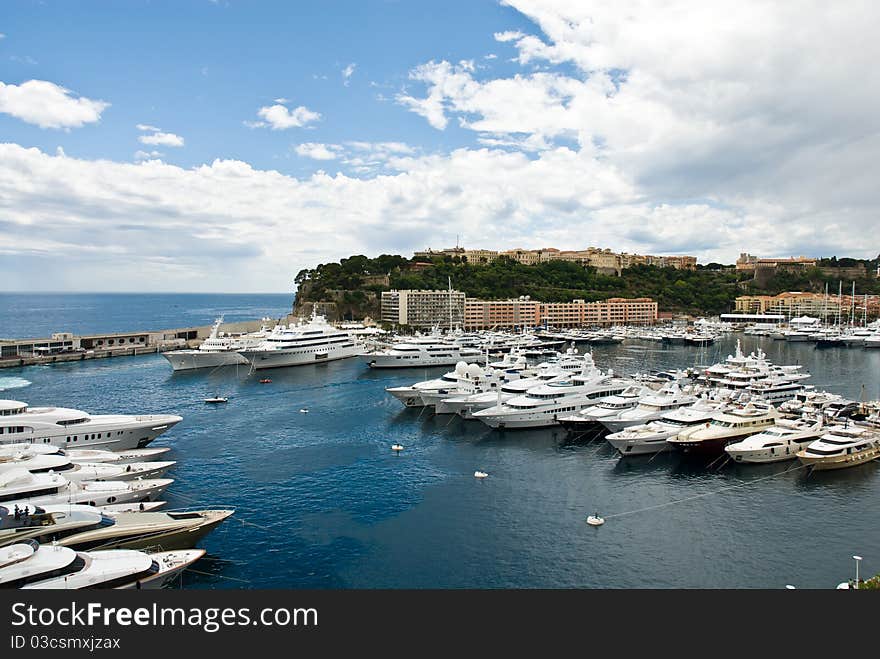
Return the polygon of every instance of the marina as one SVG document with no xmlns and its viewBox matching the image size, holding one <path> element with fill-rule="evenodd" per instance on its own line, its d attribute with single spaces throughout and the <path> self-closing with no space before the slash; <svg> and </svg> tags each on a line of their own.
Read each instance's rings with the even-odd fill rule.
<svg viewBox="0 0 880 659">
<path fill-rule="evenodd" d="M 438 387 L 420 404 L 407 407 L 385 390 L 440 380 L 457 366 L 375 369 L 356 358 L 274 369 L 270 381 L 241 364 L 175 372 L 161 354 L 10 369 L 0 379 L 3 396 L 36 406 L 62 404 L 73 409 L 176 415 L 183 419 L 149 443 L 149 449 L 163 448 L 162 460 L 175 462 L 160 510 L 235 509 L 236 513 L 199 543 L 208 552 L 184 578 L 186 588 L 483 587 L 778 587 L 777 581 L 819 588 L 833 587 L 848 570 L 847 558 L 854 548 L 867 555 L 880 555 L 880 535 L 864 512 L 879 502 L 877 461 L 838 471 L 808 471 L 796 460 L 776 464 L 708 463 L 671 450 L 624 458 L 608 441 L 578 439 L 560 425 L 513 430 L 496 430 L 453 409 L 437 414 Z M 809 372 L 811 391 L 828 391 L 854 401 L 880 399 L 880 352 L 844 349 L 818 350 L 810 343 L 734 333 L 714 333 L 712 343 L 673 343 L 626 335 L 619 341 L 578 345 L 578 354 L 565 354 L 547 382 L 583 374 L 603 396 L 626 394 L 628 376 L 651 373 L 635 400 L 652 391 L 657 409 L 635 413 L 638 403 L 625 408 L 638 424 L 662 424 L 688 408 L 661 409 L 665 400 L 689 393 L 668 388 L 670 377 L 725 362 L 727 355 L 793 367 L 786 373 Z M 495 405 L 501 389 L 530 378 L 476 382 Z M 823 525 L 823 548 L 810 541 L 819 523 L 834 518 L 833 529 Z M 602 528 L 586 533 L 588 514 L 602 521 Z M 474 376 L 474 364 L 457 373 L 462 380 Z M 519 363 L 515 352 L 499 362 L 508 367 Z M 784 404 L 807 407 L 816 395 Z M 551 358 L 534 353 L 530 365 Z M 225 399 L 224 405 L 205 405 L 208 399 Z M 719 371 L 711 377 L 731 380 Z"/>
</svg>

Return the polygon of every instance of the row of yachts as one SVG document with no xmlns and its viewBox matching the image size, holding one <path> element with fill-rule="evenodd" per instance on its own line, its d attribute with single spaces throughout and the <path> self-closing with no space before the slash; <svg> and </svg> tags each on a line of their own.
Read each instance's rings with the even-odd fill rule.
<svg viewBox="0 0 880 659">
<path fill-rule="evenodd" d="M 725 457 L 740 463 L 762 463 L 796 459 L 816 470 L 850 467 L 880 457 L 880 404 L 859 404 L 803 383 L 811 376 L 798 365 L 773 365 L 760 350 L 745 356 L 738 342 L 736 352 L 724 361 L 704 369 L 641 374 L 626 377 L 597 368 L 590 353 L 580 354 L 574 349 L 534 366 L 514 352 L 486 365 L 459 363 L 454 370 L 438 378 L 385 389 L 408 408 L 432 408 L 436 414 L 456 414 L 499 430 L 530 428 L 562 427 L 574 436 L 604 437 L 622 456 L 643 455 L 675 450 L 703 456 Z"/>
<path fill-rule="evenodd" d="M 148 446 L 153 440 L 183 419 L 175 415 L 90 414 L 81 410 L 59 407 L 30 407 L 22 401 L 0 400 L 0 588 L 78 589 L 83 588 L 157 588 L 168 586 L 206 553 L 195 545 L 233 514 L 233 510 L 216 509 L 165 511 L 163 495 L 174 480 L 165 476 L 177 463 L 164 459 L 170 448 Z"/>
</svg>

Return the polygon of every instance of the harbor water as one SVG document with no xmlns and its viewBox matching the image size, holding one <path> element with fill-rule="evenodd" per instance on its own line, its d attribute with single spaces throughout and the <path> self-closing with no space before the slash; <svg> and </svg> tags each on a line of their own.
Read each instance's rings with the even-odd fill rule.
<svg viewBox="0 0 880 659">
<path fill-rule="evenodd" d="M 246 366 L 174 374 L 162 355 L 8 369 L 0 378 L 0 397 L 19 399 L 34 405 L 64 405 L 98 413 L 178 413 L 185 420 L 152 445 L 172 447 L 175 482 L 165 496 L 170 508 L 236 508 L 236 514 L 201 543 L 209 554 L 184 579 L 186 588 L 681 588 L 784 588 L 831 588 L 853 575 L 852 554 L 863 555 L 862 574 L 880 573 L 880 463 L 810 476 L 795 463 L 715 468 L 671 454 L 623 459 L 605 442 L 571 443 L 563 430 L 493 431 L 478 422 L 403 407 L 383 389 L 437 376 L 449 369 L 373 371 L 357 359 L 248 374 Z M 704 349 L 634 341 L 593 349 L 596 365 L 622 373 L 715 363 L 733 352 L 737 337 L 747 352 L 762 347 L 774 363 L 800 363 L 813 374 L 810 384 L 855 398 L 880 398 L 880 351 L 829 349 L 733 334 Z M 589 527 L 584 520 L 596 511 L 607 519 L 605 526 Z M 203 398 L 216 394 L 230 397 L 225 405 L 206 405 Z M 475 469 L 488 473 L 488 478 L 474 479 Z M 60 316 L 51 326 L 70 327 Z"/>
</svg>

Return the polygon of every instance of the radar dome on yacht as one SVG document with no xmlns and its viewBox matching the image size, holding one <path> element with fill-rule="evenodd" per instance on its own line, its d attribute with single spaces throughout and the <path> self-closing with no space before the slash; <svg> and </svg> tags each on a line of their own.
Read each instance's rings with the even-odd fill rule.
<svg viewBox="0 0 880 659">
<path fill-rule="evenodd" d="M 467 370 L 468 364 L 464 361 L 459 361 L 456 365 L 455 370 L 456 374 L 463 376 L 467 374 Z"/>
<path fill-rule="evenodd" d="M 479 378 L 482 374 L 482 369 L 477 363 L 472 363 L 466 367 L 467 374 L 472 378 Z"/>
</svg>

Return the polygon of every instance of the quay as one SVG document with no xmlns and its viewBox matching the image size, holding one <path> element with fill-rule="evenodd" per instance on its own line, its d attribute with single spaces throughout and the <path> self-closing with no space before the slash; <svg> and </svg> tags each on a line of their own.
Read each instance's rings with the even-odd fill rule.
<svg viewBox="0 0 880 659">
<path fill-rule="evenodd" d="M 176 349 L 197 347 L 211 333 L 212 325 L 206 325 L 162 330 L 76 335 L 66 332 L 53 333 L 49 338 L 0 339 L 0 368 L 6 368 L 138 355 L 161 352 Z M 258 331 L 263 325 L 273 325 L 285 319 L 264 319 L 221 324 L 220 331 L 229 334 Z"/>
</svg>

